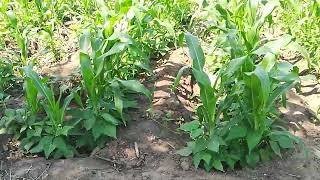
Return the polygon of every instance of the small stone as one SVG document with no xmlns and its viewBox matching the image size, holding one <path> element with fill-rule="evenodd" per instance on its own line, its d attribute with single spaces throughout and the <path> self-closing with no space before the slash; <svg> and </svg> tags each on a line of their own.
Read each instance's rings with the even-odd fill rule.
<svg viewBox="0 0 320 180">
<path fill-rule="evenodd" d="M 3 145 L 3 149 L 4 151 L 8 151 L 8 146 L 7 145 Z"/>
<path fill-rule="evenodd" d="M 181 168 L 185 171 L 189 170 L 190 166 L 188 162 L 186 161 L 182 161 L 180 164 Z"/>
</svg>

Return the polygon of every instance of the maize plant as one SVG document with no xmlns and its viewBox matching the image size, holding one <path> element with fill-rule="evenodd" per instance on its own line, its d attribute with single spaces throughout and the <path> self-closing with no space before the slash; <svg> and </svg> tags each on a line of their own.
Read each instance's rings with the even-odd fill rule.
<svg viewBox="0 0 320 180">
<path fill-rule="evenodd" d="M 286 101 L 285 93 L 299 82 L 298 73 L 298 68 L 287 62 L 279 61 L 279 54 L 283 48 L 289 48 L 296 44 L 290 35 L 283 35 L 277 39 L 262 43 L 260 36 L 261 28 L 278 4 L 271 2 L 264 4 L 253 1 L 248 1 L 238 4 L 231 4 L 237 6 L 227 10 L 219 4 L 215 6 L 225 23 L 224 28 L 220 27 L 225 36 L 226 41 L 222 43 L 229 53 L 230 61 L 223 66 L 215 75 L 213 83 L 204 69 L 205 63 L 205 56 L 197 38 L 189 33 L 185 35 L 191 58 L 193 59 L 192 72 L 200 88 L 200 99 L 202 103 L 197 109 L 197 120 L 182 125 L 179 129 L 190 133 L 192 141 L 184 148 L 177 152 L 185 156 L 192 155 L 195 167 L 201 165 L 208 171 L 213 168 L 222 171 L 227 167 L 233 169 L 237 166 L 249 166 L 254 167 L 259 161 L 266 161 L 277 155 L 281 157 L 281 152 L 285 149 L 295 148 L 295 143 L 303 146 L 302 141 L 279 124 L 278 120 L 277 105 L 280 100 L 285 107 Z M 249 17 L 240 21 L 239 17 Z"/>
</svg>

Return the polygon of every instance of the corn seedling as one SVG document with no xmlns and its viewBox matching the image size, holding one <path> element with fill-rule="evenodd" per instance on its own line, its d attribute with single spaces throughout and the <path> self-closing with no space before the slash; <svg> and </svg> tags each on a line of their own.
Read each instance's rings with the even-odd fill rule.
<svg viewBox="0 0 320 180">
<path fill-rule="evenodd" d="M 21 63 L 24 67 L 24 65 L 28 65 L 28 51 L 27 46 L 28 48 L 27 30 L 21 31 L 19 26 L 18 25 L 18 20 L 16 16 L 12 10 L 6 12 L 9 23 L 12 28 L 14 32 L 13 33 L 16 41 L 20 50 L 20 55 Z"/>
<path fill-rule="evenodd" d="M 291 36 L 286 35 L 263 44 L 260 39 L 260 30 L 264 23 L 277 5 L 270 1 L 265 5 L 251 1 L 237 5 L 237 8 L 226 10 L 220 5 L 215 6 L 225 23 L 225 27 L 221 28 L 225 35 L 228 52 L 231 60 L 222 67 L 216 74 L 216 79 L 212 82 L 204 70 L 205 60 L 203 51 L 197 38 L 190 34 L 186 34 L 186 40 L 193 63 L 192 72 L 200 88 L 200 99 L 202 103 L 197 109 L 198 119 L 183 125 L 179 128 L 189 133 L 193 141 L 189 142 L 186 148 L 177 152 L 185 157 L 192 154 L 195 167 L 202 165 L 208 171 L 213 168 L 222 171 L 227 167 L 233 169 L 237 166 L 249 166 L 254 167 L 259 161 L 266 161 L 277 155 L 281 157 L 281 150 L 293 148 L 295 144 L 303 145 L 301 140 L 293 135 L 278 123 L 277 103 L 281 100 L 284 106 L 286 102 L 285 93 L 299 82 L 298 75 L 298 69 L 287 62 L 278 61 L 280 50 L 294 44 Z M 237 18 L 248 17 L 246 22 Z"/>
<path fill-rule="evenodd" d="M 88 107 L 82 112 L 87 115 L 84 117 L 83 126 L 89 132 L 80 138 L 84 141 L 79 141 L 79 146 L 90 144 L 88 140 L 92 142 L 92 138 L 98 143 L 105 139 L 104 136 L 116 138 L 116 127 L 122 120 L 122 123 L 126 124 L 126 120 L 123 110 L 129 107 L 133 107 L 136 103 L 130 100 L 125 97 L 126 91 L 131 91 L 145 94 L 147 97 L 151 98 L 151 94 L 140 82 L 133 80 L 119 80 L 127 73 L 125 69 L 127 65 L 123 58 L 125 58 L 126 51 L 130 46 L 134 46 L 134 42 L 128 35 L 116 33 L 107 38 L 98 33 L 95 34 L 88 31 L 81 37 L 80 44 L 81 49 L 80 58 L 81 72 L 83 80 L 83 84 L 87 93 L 88 99 Z M 128 67 L 133 68 L 129 64 Z"/>
<path fill-rule="evenodd" d="M 26 93 L 27 101 L 30 107 L 32 113 L 35 114 L 39 111 L 39 107 L 37 95 L 39 94 L 43 97 L 43 101 L 41 101 L 42 108 L 43 108 L 46 114 L 45 121 L 35 121 L 27 130 L 27 136 L 22 141 L 22 145 L 26 150 L 30 150 L 31 153 L 37 153 L 44 152 L 46 158 L 52 155 L 55 157 L 67 156 L 73 156 L 75 151 L 72 146 L 68 144 L 67 139 L 69 132 L 73 127 L 65 125 L 64 119 L 66 111 L 73 97 L 72 93 L 64 99 L 62 104 L 62 94 L 65 90 L 65 87 L 62 87 L 58 99 L 55 98 L 53 90 L 46 86 L 37 74 L 32 70 L 31 66 L 22 69 L 26 77 Z M 30 98 L 34 98 L 37 100 L 33 102 Z M 39 117 L 31 117 L 34 118 L 42 118 L 38 116 Z"/>
</svg>

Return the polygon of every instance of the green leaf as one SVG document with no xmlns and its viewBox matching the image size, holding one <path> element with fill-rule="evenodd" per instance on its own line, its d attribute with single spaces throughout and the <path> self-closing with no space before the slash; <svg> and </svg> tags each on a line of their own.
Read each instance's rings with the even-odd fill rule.
<svg viewBox="0 0 320 180">
<path fill-rule="evenodd" d="M 53 143 L 57 148 L 58 150 L 62 152 L 64 157 L 73 157 L 74 155 L 73 151 L 69 148 L 68 147 L 64 139 L 60 136 L 59 136 L 55 138 L 54 137 Z"/>
<path fill-rule="evenodd" d="M 43 151 L 45 153 L 45 157 L 48 158 L 52 152 L 56 149 L 56 146 L 52 143 L 53 139 L 53 136 L 44 136 L 40 141 L 37 146 L 36 146 L 29 151 L 32 153 L 38 153 Z"/>
<path fill-rule="evenodd" d="M 90 48 L 91 50 L 91 34 L 89 29 L 85 30 L 83 34 L 80 36 L 79 45 L 80 43 L 80 48 L 83 53 L 87 53 L 88 55 Z"/>
<path fill-rule="evenodd" d="M 228 17 L 229 14 L 228 11 L 219 4 L 218 3 L 215 7 L 220 14 L 223 19 L 228 20 L 229 15 Z"/>
<path fill-rule="evenodd" d="M 292 139 L 288 138 L 290 137 L 284 136 L 278 136 L 273 140 L 275 140 L 279 143 L 280 147 L 285 148 L 294 148 L 293 142 Z"/>
<path fill-rule="evenodd" d="M 246 138 L 249 150 L 249 153 L 260 143 L 262 136 L 260 131 L 258 131 L 250 130 L 252 131 L 248 131 Z"/>
<path fill-rule="evenodd" d="M 269 143 L 271 148 L 274 152 L 274 153 L 280 157 L 283 157 L 281 155 L 280 148 L 277 142 L 270 140 Z"/>
<path fill-rule="evenodd" d="M 226 141 L 227 141 L 239 138 L 245 137 L 247 133 L 247 129 L 245 127 L 241 126 L 235 126 L 231 127 L 231 128 L 227 138 L 226 137 Z"/>
<path fill-rule="evenodd" d="M 203 106 L 205 109 L 205 113 L 207 113 L 207 117 L 208 117 L 207 121 L 211 124 L 214 124 L 215 118 L 215 113 L 216 103 L 217 99 L 214 94 L 214 89 L 210 86 L 204 86 L 200 84 L 199 83 L 200 89 L 200 97 L 202 104 L 203 102 Z"/>
<path fill-rule="evenodd" d="M 185 36 L 190 55 L 193 61 L 193 68 L 199 71 L 203 71 L 204 63 L 205 65 L 205 59 L 204 54 L 197 37 L 196 37 L 189 33 L 186 33 Z"/>
<path fill-rule="evenodd" d="M 29 66 L 22 68 L 22 69 L 27 77 L 31 79 L 33 82 L 33 83 L 38 90 L 46 99 L 50 105 L 52 107 L 53 107 L 55 103 L 53 91 L 43 84 L 43 83 L 38 75 L 38 74 L 33 71 L 31 66 Z"/>
<path fill-rule="evenodd" d="M 70 126 L 64 126 L 62 127 L 57 129 L 57 133 L 56 133 L 59 137 L 61 135 L 68 136 L 69 130 L 70 130 L 74 127 Z"/>
<path fill-rule="evenodd" d="M 181 125 L 178 129 L 181 130 L 188 132 L 192 132 L 191 131 L 199 128 L 200 126 L 200 122 L 197 120 L 193 120 L 195 121 L 188 122 Z"/>
<path fill-rule="evenodd" d="M 198 168 L 198 167 L 200 163 L 202 159 L 203 161 L 204 159 L 205 163 L 210 164 L 210 162 L 212 158 L 211 154 L 204 151 L 203 151 L 196 153 L 193 157 L 193 162 L 195 167 Z"/>
<path fill-rule="evenodd" d="M 264 102 L 266 102 L 269 96 L 270 90 L 270 82 L 268 73 L 264 70 L 258 66 L 257 66 L 254 72 L 254 73 L 258 79 L 259 79 L 261 84 L 261 88 L 260 90 L 262 91 L 263 97 Z"/>
<path fill-rule="evenodd" d="M 145 95 L 149 98 L 150 101 L 152 98 L 151 92 L 142 84 L 139 81 L 135 80 L 119 80 L 118 78 L 118 80 L 123 86 L 132 91 L 144 94 Z"/>
<path fill-rule="evenodd" d="M 126 14 L 132 5 L 132 0 L 116 0 L 115 3 L 115 10 L 117 13 L 120 12 L 124 14 Z"/>
<path fill-rule="evenodd" d="M 223 172 L 224 172 L 224 169 L 222 164 L 220 160 L 214 159 L 212 160 L 212 164 L 214 168 Z"/>
<path fill-rule="evenodd" d="M 89 96 L 89 99 L 93 106 L 96 107 L 98 103 L 98 98 L 95 89 L 96 84 L 95 86 L 94 74 L 89 55 L 86 54 L 81 52 L 80 54 L 80 58 L 81 72 L 84 82 L 85 86 Z"/>
<path fill-rule="evenodd" d="M 190 134 L 192 139 L 195 139 L 200 136 L 204 134 L 204 130 L 201 128 L 196 129 L 192 130 Z"/>
<path fill-rule="evenodd" d="M 182 156 L 190 156 L 188 155 L 192 154 L 192 149 L 191 148 L 187 146 L 188 147 L 185 147 L 177 151 L 176 153 Z"/>
<path fill-rule="evenodd" d="M 259 64 L 259 66 L 267 72 L 271 72 L 270 71 L 274 66 L 276 62 L 276 56 L 274 54 L 270 53 L 266 53 L 266 54 L 263 59 Z"/>
<path fill-rule="evenodd" d="M 210 88 L 212 89 L 213 92 L 213 88 L 211 88 L 211 83 L 209 76 L 204 72 L 196 69 L 194 67 L 192 70 L 194 76 L 198 83 L 202 85 L 207 87 L 207 89 L 211 89 Z"/>
<path fill-rule="evenodd" d="M 234 170 L 235 163 L 239 160 L 240 160 L 240 156 L 239 158 L 238 155 L 230 154 L 228 154 L 226 158 L 226 162 L 229 167 L 233 170 Z"/>
<path fill-rule="evenodd" d="M 119 121 L 110 114 L 108 113 L 102 113 L 101 115 L 102 117 L 105 121 L 114 125 L 119 125 Z"/>
<path fill-rule="evenodd" d="M 257 21 L 262 24 L 265 22 L 266 17 L 270 15 L 276 7 L 280 5 L 279 1 L 275 0 L 277 1 L 269 1 L 262 7 L 262 11 L 260 19 Z"/>
<path fill-rule="evenodd" d="M 43 129 L 43 127 L 37 126 L 36 125 L 35 130 L 33 136 L 36 136 L 40 137 Z"/>
<path fill-rule="evenodd" d="M 256 164 L 260 161 L 260 157 L 258 153 L 257 152 L 254 152 L 250 153 L 250 154 L 246 156 L 246 161 L 250 167 L 255 167 Z"/>
<path fill-rule="evenodd" d="M 231 77 L 236 71 L 240 69 L 245 62 L 247 58 L 247 56 L 244 56 L 239 58 L 233 59 L 228 63 L 227 69 L 224 72 L 224 73 L 227 77 Z"/>
<path fill-rule="evenodd" d="M 184 35 L 185 34 L 181 33 L 178 35 L 178 45 L 179 47 L 183 47 Z"/>
<path fill-rule="evenodd" d="M 215 152 L 219 152 L 219 147 L 220 145 L 218 141 L 213 140 L 209 142 L 207 146 L 208 149 Z"/>
<path fill-rule="evenodd" d="M 190 66 L 183 66 L 178 72 L 174 82 L 172 86 L 172 88 L 174 91 L 179 84 L 181 79 L 181 78 L 183 74 L 189 67 Z"/>
<path fill-rule="evenodd" d="M 259 150 L 260 158 L 262 161 L 262 162 L 266 162 L 270 160 L 270 152 L 268 150 L 270 149 L 261 149 Z"/>
<path fill-rule="evenodd" d="M 281 48 L 285 47 L 286 46 L 291 42 L 292 38 L 293 37 L 287 34 L 285 34 L 279 37 L 275 40 L 274 41 L 270 41 L 265 44 L 261 47 L 254 51 L 253 53 L 259 55 L 263 55 L 268 53 L 279 54 Z"/>
<path fill-rule="evenodd" d="M 193 150 L 193 154 L 195 154 L 204 150 L 207 148 L 207 143 L 206 139 L 202 138 L 198 138 L 195 142 L 194 148 L 192 148 Z"/>
<path fill-rule="evenodd" d="M 124 106 L 122 97 L 121 96 L 121 91 L 118 83 L 116 82 L 114 83 L 112 83 L 113 90 L 114 96 L 114 103 L 116 111 L 120 114 L 121 117 L 124 124 L 125 126 L 126 124 L 126 122 L 123 116 L 123 110 Z"/>
<path fill-rule="evenodd" d="M 21 140 L 20 147 L 22 147 L 27 151 L 29 151 L 32 146 L 38 142 L 37 139 L 38 138 L 24 138 Z"/>
<path fill-rule="evenodd" d="M 96 141 L 100 136 L 105 135 L 106 135 L 110 137 L 116 138 L 116 126 L 112 124 L 108 123 L 101 121 L 103 122 L 98 122 L 93 126 L 92 131 L 93 136 L 95 139 Z"/>
<path fill-rule="evenodd" d="M 308 67 L 311 68 L 311 60 L 308 52 L 306 48 L 302 46 L 297 42 L 291 42 L 288 46 L 287 48 L 292 51 L 295 51 L 300 53 L 304 58 L 305 59 L 306 59 L 308 63 Z"/>
<path fill-rule="evenodd" d="M 17 29 L 17 20 L 16 16 L 12 10 L 10 10 L 6 12 L 8 18 L 12 27 L 16 29 Z"/>
<path fill-rule="evenodd" d="M 111 49 L 100 57 L 99 58 L 103 57 L 104 58 L 108 56 L 109 56 L 123 52 L 127 47 L 128 45 L 128 43 L 120 42 L 116 42 L 118 43 L 115 43 Z"/>
<path fill-rule="evenodd" d="M 209 140 L 207 146 L 208 150 L 210 150 L 215 152 L 219 152 L 219 149 L 220 145 L 226 145 L 226 144 L 221 137 L 214 136 L 214 137 Z"/>
<path fill-rule="evenodd" d="M 85 119 L 84 124 L 84 128 L 85 126 L 86 130 L 88 130 L 92 129 L 96 121 L 96 117 L 95 116 L 91 116 L 87 118 L 85 117 L 84 117 Z"/>
<path fill-rule="evenodd" d="M 288 91 L 289 90 L 294 87 L 295 83 L 291 81 L 292 82 L 287 82 L 276 88 L 269 97 L 267 103 L 267 108 L 270 109 L 271 109 L 274 104 L 279 97 L 280 96 L 284 93 Z"/>
</svg>

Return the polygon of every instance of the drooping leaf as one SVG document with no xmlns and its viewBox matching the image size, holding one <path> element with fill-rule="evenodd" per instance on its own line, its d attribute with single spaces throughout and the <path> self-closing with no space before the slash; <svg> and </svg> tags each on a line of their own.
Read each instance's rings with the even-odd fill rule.
<svg viewBox="0 0 320 180">
<path fill-rule="evenodd" d="M 172 87 L 173 90 L 174 88 L 174 91 L 180 82 L 181 78 L 183 74 L 189 67 L 190 66 L 185 66 L 181 68 L 178 72 Z"/>
<path fill-rule="evenodd" d="M 22 68 L 22 69 L 26 76 L 32 80 L 33 82 L 33 83 L 38 90 L 46 99 L 50 105 L 51 106 L 53 106 L 54 100 L 53 90 L 52 92 L 47 86 L 43 84 L 38 75 L 38 74 L 33 71 L 31 66 L 26 66 L 28 67 Z"/>
<path fill-rule="evenodd" d="M 266 53 L 266 54 L 263 59 L 260 63 L 259 66 L 267 72 L 271 72 L 270 71 L 274 66 L 276 62 L 276 58 L 275 54 L 270 53 Z"/>
<path fill-rule="evenodd" d="M 114 117 L 110 114 L 108 113 L 102 113 L 101 115 L 105 121 L 114 125 L 119 125 L 119 121 Z"/>
<path fill-rule="evenodd" d="M 271 148 L 274 152 L 274 153 L 280 157 L 283 157 L 281 155 L 280 148 L 277 142 L 270 140 L 269 143 Z"/>
<path fill-rule="evenodd" d="M 116 54 L 123 52 L 128 46 L 128 44 L 123 42 L 119 42 L 115 43 L 111 49 L 100 57 L 98 58 L 110 56 Z"/>
<path fill-rule="evenodd" d="M 152 98 L 151 92 L 142 84 L 139 81 L 135 80 L 118 80 L 123 86 L 132 91 L 144 94 L 145 95 L 149 98 L 150 101 Z"/>
</svg>

